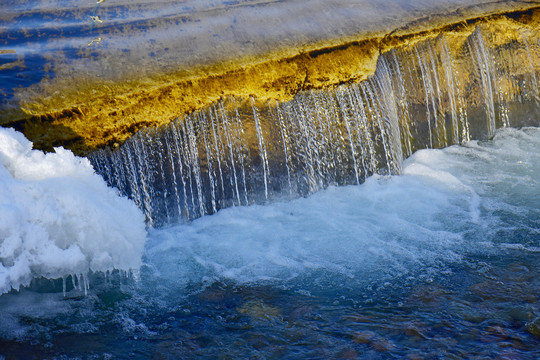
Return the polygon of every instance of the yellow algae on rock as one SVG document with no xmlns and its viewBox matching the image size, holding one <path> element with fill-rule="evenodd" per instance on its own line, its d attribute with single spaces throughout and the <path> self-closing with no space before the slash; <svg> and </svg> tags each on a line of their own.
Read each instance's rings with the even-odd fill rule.
<svg viewBox="0 0 540 360">
<path fill-rule="evenodd" d="M 141 36 L 145 44 L 131 44 L 124 49 L 99 50 L 108 41 L 121 48 L 121 39 L 128 38 L 138 31 L 130 21 L 120 21 L 106 33 L 93 34 L 79 51 L 77 61 L 72 61 L 67 54 L 54 59 L 60 53 L 44 54 L 52 75 L 31 86 L 15 88 L 13 98 L 17 100 L 16 106 L 10 103 L 0 114 L 0 124 L 21 130 L 39 149 L 50 150 L 56 146 L 63 146 L 83 155 L 103 146 L 118 146 L 143 127 L 162 125 L 184 115 L 203 108 L 225 97 L 256 98 L 259 103 L 291 100 L 299 91 L 335 87 L 342 83 L 362 81 L 374 74 L 380 54 L 395 50 L 408 52 L 414 60 L 414 46 L 444 34 L 449 51 L 458 54 L 466 47 L 468 37 L 479 28 L 492 36 L 491 43 L 500 48 L 511 42 L 522 41 L 521 34 L 526 31 L 529 39 L 538 39 L 539 9 L 530 4 L 488 4 L 481 1 L 473 6 L 465 6 L 458 1 L 450 2 L 446 6 L 430 9 L 440 11 L 425 17 L 396 8 L 389 8 L 388 14 L 378 15 L 388 21 L 382 25 L 366 22 L 365 28 L 339 30 L 339 25 L 331 21 L 314 28 L 302 28 L 299 34 L 286 27 L 281 31 L 291 36 L 278 41 L 279 29 L 270 34 L 247 34 L 248 29 L 225 29 L 219 25 L 197 32 L 195 24 L 201 23 L 207 18 L 240 19 L 247 16 L 242 4 L 232 8 L 216 8 L 208 13 L 188 12 L 173 18 L 161 18 L 158 11 L 145 25 L 194 33 L 182 39 L 188 53 L 184 54 L 177 48 L 173 50 L 180 59 L 175 63 L 172 49 L 156 46 L 172 41 L 161 32 L 151 33 L 154 37 Z M 512 64 L 518 72 L 521 62 L 530 62 L 538 68 L 538 53 L 517 54 Z M 321 5 L 323 9 L 336 11 L 339 1 Z M 259 5 L 267 10 L 278 5 L 270 1 L 261 1 Z M 354 12 L 354 4 L 340 5 Z M 271 28 L 272 24 L 263 22 L 261 29 Z M 94 26 L 108 25 L 106 16 L 102 16 L 103 23 Z M 326 28 L 334 30 L 333 35 L 324 34 Z M 223 34 L 207 33 L 221 28 Z M 404 14 L 403 21 L 391 17 Z M 223 42 L 206 39 L 218 36 Z M 206 46 L 215 46 L 214 53 Z M 151 54 L 141 55 L 148 48 Z M 79 71 L 87 65 L 88 72 Z M 244 27 L 250 22 L 244 18 Z"/>
</svg>

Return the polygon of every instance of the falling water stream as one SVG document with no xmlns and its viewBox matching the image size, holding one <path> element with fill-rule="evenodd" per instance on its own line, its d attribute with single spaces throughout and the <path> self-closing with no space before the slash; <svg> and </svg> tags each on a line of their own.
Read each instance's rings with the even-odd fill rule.
<svg viewBox="0 0 540 360">
<path fill-rule="evenodd" d="M 531 66 L 518 72 L 502 63 L 511 56 L 530 56 L 521 43 L 491 52 L 479 27 L 466 41 L 459 53 L 459 64 L 448 48 L 445 36 L 402 49 L 389 52 L 380 57 L 375 75 L 364 82 L 345 84 L 332 89 L 304 91 L 288 102 L 257 103 L 256 99 L 225 98 L 205 109 L 178 119 L 167 126 L 142 130 L 118 150 L 105 149 L 88 156 L 96 170 L 108 183 L 133 200 L 144 212 L 149 226 L 156 226 L 194 219 L 227 207 L 252 204 L 309 195 L 327 187 L 360 183 L 373 174 L 400 174 L 403 159 L 419 149 L 444 147 L 476 139 L 490 139 L 499 127 L 537 125 L 539 101 L 534 64 L 528 57 L 524 63 Z M 530 119 L 514 116 L 510 109 L 515 106 L 531 110 Z M 466 73 L 469 78 L 464 80 L 460 73 Z"/>
<path fill-rule="evenodd" d="M 62 149 L 51 155 L 32 150 L 32 144 L 13 130 L 0 129 L 0 215 L 0 235 L 8 239 L 0 245 L 0 359 L 189 359 L 193 358 L 224 359 L 438 359 L 455 358 L 494 359 L 537 359 L 540 355 L 540 139 L 539 43 L 530 40 L 525 29 L 520 39 L 498 47 L 495 36 L 479 26 L 461 43 L 448 33 L 380 54 L 375 74 L 364 81 L 351 81 L 329 89 L 304 89 L 285 102 L 228 96 L 200 110 L 181 117 L 164 126 L 143 129 L 116 149 L 98 150 L 83 160 Z"/>
</svg>

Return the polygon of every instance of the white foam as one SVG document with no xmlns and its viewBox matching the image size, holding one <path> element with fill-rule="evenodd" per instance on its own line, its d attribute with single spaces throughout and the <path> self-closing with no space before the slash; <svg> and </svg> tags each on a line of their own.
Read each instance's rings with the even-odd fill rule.
<svg viewBox="0 0 540 360">
<path fill-rule="evenodd" d="M 419 272 L 442 271 L 466 257 L 477 252 L 491 253 L 508 249 L 512 233 L 500 239 L 497 232 L 508 228 L 508 224 L 534 237 L 533 227 L 538 225 L 540 181 L 537 175 L 540 171 L 540 129 L 508 130 L 499 131 L 493 142 L 475 142 L 442 150 L 424 150 L 418 152 L 404 163 L 404 175 L 391 177 L 373 176 L 361 185 L 326 189 L 309 197 L 281 203 L 224 209 L 213 215 L 198 219 L 189 224 L 151 231 L 144 261 L 161 281 L 171 281 L 181 287 L 191 282 L 223 280 L 244 283 L 266 281 L 298 283 L 307 277 L 324 286 L 347 286 L 366 279 L 378 282 L 395 281 Z M 536 249 L 540 243 L 526 244 L 527 249 Z"/>
<path fill-rule="evenodd" d="M 321 284 L 345 279 L 348 284 L 368 278 L 379 281 L 405 275 L 415 268 L 437 267 L 440 262 L 454 262 L 461 258 L 463 244 L 462 231 L 473 223 L 477 212 L 471 214 L 470 190 L 464 186 L 456 190 L 448 187 L 430 188 L 413 176 L 390 177 L 374 176 L 361 185 L 327 189 L 306 198 L 263 206 L 258 205 L 225 209 L 214 215 L 197 219 L 191 224 L 151 231 L 145 260 L 152 265 L 160 279 L 182 284 L 200 281 L 230 280 L 239 283 L 266 281 L 286 282 L 295 279 L 317 276 Z M 452 214 L 452 220 L 461 222 L 461 228 L 454 231 L 448 228 L 446 213 Z"/>
<path fill-rule="evenodd" d="M 76 157 L 69 151 L 59 148 L 55 149 L 56 153 L 44 154 L 39 151 L 32 150 L 32 144 L 21 134 L 11 129 L 0 128 L 0 294 L 29 285 L 34 277 L 58 278 L 72 274 L 85 274 L 90 271 L 125 270 L 137 270 L 140 266 L 146 235 L 143 216 L 132 202 L 119 196 L 115 190 L 107 187 L 102 178 L 95 174 L 87 159 Z"/>
</svg>

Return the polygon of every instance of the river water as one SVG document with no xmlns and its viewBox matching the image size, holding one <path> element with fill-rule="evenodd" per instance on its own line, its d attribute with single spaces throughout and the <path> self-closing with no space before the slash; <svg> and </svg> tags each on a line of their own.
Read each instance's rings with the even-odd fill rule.
<svg viewBox="0 0 540 360">
<path fill-rule="evenodd" d="M 450 31 L 379 55 L 375 73 L 363 82 L 348 82 L 332 88 L 303 90 L 287 101 L 263 101 L 253 96 L 228 96 L 160 127 L 144 128 L 118 148 L 98 150 L 83 159 L 60 147 L 45 155 L 16 130 L 0 128 L 0 359 L 256 359 L 536 359 L 540 357 L 540 111 L 538 59 L 540 52 L 535 28 L 508 18 L 499 24 L 478 23 L 464 35 Z M 31 114 L 68 108 L 87 98 L 89 93 L 111 96 L 143 88 L 178 71 L 190 71 L 250 58 L 294 55 L 316 43 L 329 45 L 387 34 L 391 30 L 415 31 L 502 10 L 520 9 L 520 2 L 460 1 L 286 1 L 103 1 L 89 4 L 71 0 L 7 1 L 0 3 L 0 123 L 8 123 Z"/>
<path fill-rule="evenodd" d="M 90 275 L 90 290 L 74 289 L 68 276 L 66 294 L 62 294 L 62 281 L 36 280 L 30 288 L 0 296 L 0 353 L 7 358 L 321 358 L 498 358 L 533 359 L 539 357 L 540 294 L 540 129 L 499 129 L 492 141 L 474 141 L 440 150 L 420 150 L 404 162 L 402 176 L 371 176 L 361 185 L 327 188 L 308 197 L 264 205 L 231 207 L 184 224 L 149 230 L 142 255 L 143 264 L 137 279 L 114 272 L 105 277 L 99 274 Z"/>
</svg>

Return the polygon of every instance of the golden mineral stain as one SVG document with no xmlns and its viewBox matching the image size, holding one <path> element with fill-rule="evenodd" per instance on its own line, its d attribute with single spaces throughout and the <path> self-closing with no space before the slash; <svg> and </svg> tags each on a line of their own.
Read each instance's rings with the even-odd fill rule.
<svg viewBox="0 0 540 360">
<path fill-rule="evenodd" d="M 299 91 L 330 88 L 346 82 L 359 82 L 374 74 L 379 56 L 395 49 L 408 49 L 424 41 L 430 41 L 444 34 L 448 47 L 456 52 L 456 57 L 478 27 L 493 35 L 492 43 L 500 48 L 523 37 L 526 32 L 531 44 L 539 39 L 540 7 L 522 12 L 485 16 L 425 30 L 404 27 L 387 34 L 311 45 L 310 49 L 291 55 L 291 49 L 276 50 L 273 54 L 256 57 L 247 57 L 215 64 L 173 68 L 163 74 L 148 72 L 159 58 L 152 55 L 129 78 L 98 76 L 66 67 L 54 77 L 27 89 L 16 90 L 20 102 L 20 111 L 15 119 L 0 115 L 0 125 L 20 127 L 37 147 L 46 149 L 62 145 L 82 155 L 101 147 L 123 142 L 143 127 L 163 125 L 185 114 L 201 109 L 218 100 L 228 96 L 246 99 L 252 97 L 257 98 L 257 107 L 271 102 L 291 100 Z M 103 66 L 99 69 L 115 69 L 125 61 L 121 58 L 102 59 Z M 65 143 L 59 140 L 58 129 L 63 129 L 70 135 Z M 100 44 L 101 38 L 95 38 L 87 46 Z M 104 21 L 97 16 L 92 16 L 93 24 Z M 462 74 L 464 82 L 469 74 Z M 527 57 L 527 69 L 531 66 Z"/>
<path fill-rule="evenodd" d="M 95 44 L 96 45 L 100 43 L 104 39 L 101 37 L 99 37 L 94 39 L 90 42 L 89 42 L 87 46 L 90 46 Z"/>
</svg>

